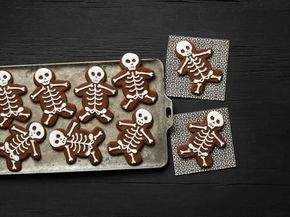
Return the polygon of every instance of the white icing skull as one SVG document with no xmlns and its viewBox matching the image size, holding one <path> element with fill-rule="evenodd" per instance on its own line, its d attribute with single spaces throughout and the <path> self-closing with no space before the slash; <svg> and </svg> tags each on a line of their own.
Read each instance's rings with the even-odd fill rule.
<svg viewBox="0 0 290 217">
<path fill-rule="evenodd" d="M 210 112 L 209 112 L 207 116 L 207 121 L 208 125 L 211 129 L 215 129 L 214 128 L 223 126 L 224 122 L 223 116 L 218 112 L 216 111 L 212 111 Z"/>
<path fill-rule="evenodd" d="M 43 127 L 40 123 L 36 122 L 34 122 L 30 124 L 29 129 L 29 136 L 33 139 L 42 139 L 45 135 L 45 131 Z"/>
<path fill-rule="evenodd" d="M 139 61 L 139 57 L 136 54 L 132 53 L 127 53 L 125 54 L 124 54 L 121 60 L 123 65 L 129 70 L 136 70 L 137 64 L 138 66 L 140 59 Z"/>
<path fill-rule="evenodd" d="M 105 75 L 104 71 L 101 67 L 97 66 L 95 66 L 91 67 L 88 71 L 88 75 L 91 81 L 92 82 L 97 84 L 98 83 L 103 79 Z"/>
<path fill-rule="evenodd" d="M 37 70 L 34 76 L 35 78 L 38 83 L 44 85 L 48 85 L 50 82 L 52 78 L 52 74 L 51 70 L 50 70 L 46 68 L 41 68 Z"/>
<path fill-rule="evenodd" d="M 136 121 L 138 125 L 143 126 L 143 125 L 151 122 L 152 121 L 152 117 L 151 113 L 144 109 L 140 109 L 136 111 Z"/>
<path fill-rule="evenodd" d="M 0 71 L 0 86 L 6 86 L 11 78 L 11 74 L 9 72 L 5 71 Z"/>
<path fill-rule="evenodd" d="M 188 41 L 184 40 L 182 41 L 180 41 L 176 46 L 176 51 L 182 56 L 186 57 L 191 55 L 192 53 L 192 46 Z"/>
<path fill-rule="evenodd" d="M 49 141 L 51 145 L 52 146 L 56 148 L 63 146 L 66 144 L 67 138 L 62 132 L 58 130 L 55 130 L 51 132 L 49 137 Z"/>
</svg>

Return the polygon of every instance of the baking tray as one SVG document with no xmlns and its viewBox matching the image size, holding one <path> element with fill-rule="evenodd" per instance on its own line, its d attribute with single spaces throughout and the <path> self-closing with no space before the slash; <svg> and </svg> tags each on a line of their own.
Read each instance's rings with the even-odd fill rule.
<svg viewBox="0 0 290 217">
<path fill-rule="evenodd" d="M 103 156 L 102 162 L 96 166 L 92 166 L 87 158 L 77 158 L 77 161 L 72 165 L 67 165 L 63 151 L 54 151 L 48 141 L 48 135 L 54 129 L 61 128 L 65 129 L 72 119 L 64 119 L 60 117 L 56 125 L 51 128 L 46 128 L 47 134 L 46 140 L 40 145 L 41 157 L 40 161 L 35 161 L 30 157 L 22 162 L 22 169 L 18 172 L 10 172 L 7 168 L 5 158 L 0 157 L 0 175 L 11 174 L 23 174 L 46 173 L 92 171 L 117 170 L 142 169 L 149 168 L 159 168 L 165 166 L 168 160 L 167 132 L 173 123 L 173 116 L 172 101 L 165 95 L 164 88 L 164 68 L 162 62 L 157 59 L 142 59 L 143 66 L 152 69 L 155 73 L 155 78 L 150 81 L 150 89 L 158 91 L 158 99 L 156 103 L 152 105 L 148 105 L 140 104 L 133 112 L 126 112 L 121 108 L 120 103 L 124 96 L 121 89 L 119 87 L 117 95 L 109 98 L 110 103 L 109 108 L 115 115 L 113 121 L 105 125 L 95 119 L 86 124 L 81 124 L 81 128 L 90 130 L 97 126 L 101 127 L 105 132 L 106 138 L 99 148 Z M 54 71 L 58 80 L 69 80 L 71 83 L 71 88 L 66 94 L 69 102 L 75 104 L 78 109 L 82 108 L 81 103 L 81 98 L 74 95 L 73 88 L 84 82 L 85 82 L 85 72 L 92 66 L 96 65 L 100 66 L 106 71 L 107 77 L 107 82 L 111 85 L 111 78 L 120 71 L 119 61 L 94 61 L 90 62 L 55 63 L 47 64 L 39 64 L 6 66 L 1 66 L 0 69 L 9 71 L 14 78 L 14 83 L 27 85 L 28 93 L 22 96 L 24 105 L 32 109 L 32 117 L 30 121 L 40 121 L 42 111 L 39 104 L 35 104 L 30 100 L 29 95 L 36 87 L 33 81 L 33 76 L 36 70 L 41 67 L 48 67 Z M 143 161 L 139 166 L 132 166 L 128 165 L 123 155 L 117 156 L 111 156 L 107 151 L 107 144 L 111 141 L 115 141 L 119 132 L 116 128 L 116 123 L 118 120 L 131 119 L 132 113 L 139 108 L 144 108 L 152 113 L 154 122 L 150 130 L 155 138 L 155 145 L 151 147 L 144 145 L 143 149 L 141 153 Z M 0 141 L 4 141 L 9 134 L 9 130 L 0 130 Z M 14 120 L 14 123 L 23 126 L 27 124 Z"/>
</svg>

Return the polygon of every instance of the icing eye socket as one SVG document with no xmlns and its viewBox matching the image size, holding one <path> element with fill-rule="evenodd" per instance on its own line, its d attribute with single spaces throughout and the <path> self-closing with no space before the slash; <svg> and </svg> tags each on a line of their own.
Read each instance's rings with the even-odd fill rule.
<svg viewBox="0 0 290 217">
<path fill-rule="evenodd" d="M 56 138 L 60 138 L 60 134 L 58 134 L 57 133 Z"/>
<path fill-rule="evenodd" d="M 137 115 L 140 117 L 142 117 L 142 114 L 140 113 Z"/>
<path fill-rule="evenodd" d="M 7 75 L 3 75 L 3 78 L 6 79 L 7 77 Z"/>
<path fill-rule="evenodd" d="M 188 46 L 186 46 L 186 49 L 189 50 L 191 48 Z"/>
<path fill-rule="evenodd" d="M 213 120 L 214 120 L 214 116 L 211 116 L 210 119 Z"/>
<path fill-rule="evenodd" d="M 181 53 L 184 53 L 186 51 L 183 49 L 181 49 Z"/>
<path fill-rule="evenodd" d="M 136 62 L 136 60 L 134 59 L 132 59 L 132 62 Z"/>
<path fill-rule="evenodd" d="M 42 74 L 41 76 L 40 74 L 39 79 L 42 80 L 43 78 Z"/>
<path fill-rule="evenodd" d="M 101 72 L 98 72 L 97 75 L 98 76 L 100 77 L 101 76 Z"/>
<path fill-rule="evenodd" d="M 146 116 L 145 115 L 144 120 L 147 120 L 149 118 Z"/>
<path fill-rule="evenodd" d="M 32 130 L 36 130 L 36 126 L 34 126 L 33 125 Z"/>
<path fill-rule="evenodd" d="M 38 136 L 40 136 L 41 132 L 39 131 L 35 134 Z"/>
<path fill-rule="evenodd" d="M 219 118 L 218 120 L 217 118 L 216 123 L 219 124 L 220 122 Z"/>
<path fill-rule="evenodd" d="M 130 60 L 128 59 L 125 60 L 126 63 L 130 63 Z"/>
<path fill-rule="evenodd" d="M 55 144 L 58 144 L 59 142 L 59 140 L 55 140 Z"/>
<path fill-rule="evenodd" d="M 91 75 L 94 76 L 95 76 L 95 72 L 91 72 Z"/>
<path fill-rule="evenodd" d="M 49 77 L 49 73 L 45 73 L 45 77 Z"/>
</svg>

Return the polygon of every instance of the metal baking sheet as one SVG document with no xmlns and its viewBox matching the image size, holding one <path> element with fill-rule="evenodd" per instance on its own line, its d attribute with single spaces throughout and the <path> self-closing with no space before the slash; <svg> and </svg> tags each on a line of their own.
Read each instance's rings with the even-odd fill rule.
<svg viewBox="0 0 290 217">
<path fill-rule="evenodd" d="M 146 59 L 142 61 L 144 66 L 152 69 L 155 73 L 155 78 L 150 81 L 150 89 L 157 91 L 159 96 L 157 102 L 151 106 L 140 104 L 137 108 L 144 108 L 152 113 L 154 122 L 150 130 L 155 138 L 155 145 L 151 147 L 144 145 L 142 152 L 143 162 L 137 166 L 132 166 L 128 165 L 123 155 L 117 156 L 111 156 L 107 151 L 107 144 L 111 141 L 115 141 L 119 132 L 116 128 L 116 121 L 127 119 L 131 119 L 132 112 L 126 112 L 120 107 L 120 103 L 124 96 L 121 89 L 118 88 L 118 94 L 109 98 L 110 102 L 109 109 L 116 115 L 111 123 L 105 125 L 94 119 L 90 122 L 86 124 L 81 124 L 82 128 L 90 130 L 97 126 L 101 127 L 106 132 L 106 139 L 99 147 L 103 157 L 102 162 L 96 166 L 92 166 L 87 158 L 77 158 L 77 161 L 72 165 L 68 165 L 65 160 L 64 153 L 53 150 L 48 141 L 48 135 L 53 129 L 62 128 L 66 128 L 71 120 L 60 118 L 55 126 L 51 128 L 46 128 L 47 132 L 47 138 L 40 146 L 42 158 L 37 162 L 30 157 L 22 163 L 22 170 L 18 172 L 10 172 L 7 168 L 5 158 L 0 157 L 0 175 L 9 174 L 55 173 L 60 172 L 93 171 L 116 170 L 156 168 L 163 167 L 168 162 L 167 130 L 172 126 L 173 120 L 172 101 L 166 97 L 164 90 L 164 70 L 162 62 L 157 59 Z M 47 67 L 53 70 L 56 74 L 57 79 L 62 80 L 69 80 L 71 83 L 71 89 L 66 92 L 68 101 L 76 105 L 79 110 L 81 107 L 81 98 L 74 95 L 73 88 L 85 81 L 85 72 L 92 66 L 97 65 L 102 67 L 107 72 L 107 82 L 111 84 L 111 78 L 120 71 L 119 61 L 96 61 L 92 62 L 59 63 L 7 66 L 1 66 L 0 69 L 9 71 L 14 76 L 14 83 L 24 84 L 27 85 L 28 91 L 22 98 L 25 105 L 33 110 L 31 121 L 39 121 L 42 113 L 39 104 L 34 104 L 29 98 L 29 94 L 35 89 L 35 85 L 33 81 L 33 76 L 36 70 L 40 67 Z M 9 134 L 9 130 L 0 130 L 0 141 L 4 141 Z M 14 120 L 15 123 L 24 127 L 26 124 Z"/>
</svg>

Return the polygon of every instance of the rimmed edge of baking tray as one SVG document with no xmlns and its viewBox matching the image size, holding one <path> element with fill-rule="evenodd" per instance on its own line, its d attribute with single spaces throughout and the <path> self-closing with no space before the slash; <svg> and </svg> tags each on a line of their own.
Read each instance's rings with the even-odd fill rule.
<svg viewBox="0 0 290 217">
<path fill-rule="evenodd" d="M 166 121 L 164 122 L 166 125 L 166 142 L 165 146 L 166 154 L 165 152 L 166 159 L 158 165 L 154 166 L 150 165 L 146 166 L 142 165 L 142 167 L 134 166 L 129 167 L 125 168 L 111 168 L 113 169 L 101 168 L 96 169 L 94 168 L 85 168 L 85 170 L 79 169 L 70 170 L 66 171 L 67 170 L 44 171 L 39 172 L 33 171 L 18 172 L 14 173 L 14 172 L 7 171 L 7 173 L 1 173 L 0 175 L 23 175 L 40 174 L 63 173 L 87 172 L 110 171 L 136 170 L 151 169 L 156 169 L 161 168 L 167 165 L 169 159 L 168 152 L 168 137 L 167 137 L 169 130 L 173 124 L 173 103 L 170 98 L 166 96 L 165 87 L 165 82 L 164 80 L 165 76 L 164 65 L 161 60 L 153 58 L 149 58 L 145 59 L 142 59 L 142 61 L 158 61 L 162 67 L 163 75 L 163 80 L 161 88 L 163 91 L 165 114 Z M 5 68 L 31 67 L 52 66 L 72 65 L 83 64 L 94 64 L 119 63 L 119 60 L 102 60 L 98 61 L 87 61 L 81 62 L 83 61 L 73 62 L 51 63 L 31 64 L 9 65 L 0 65 L 0 69 Z"/>
</svg>

